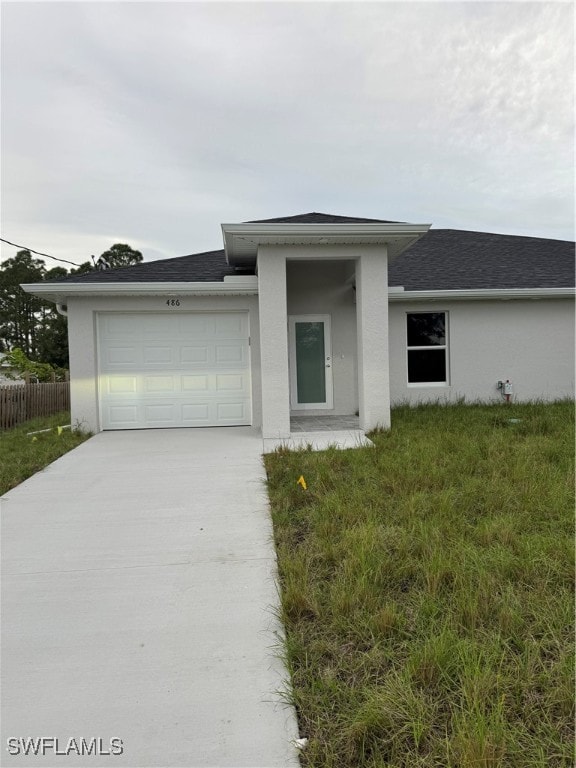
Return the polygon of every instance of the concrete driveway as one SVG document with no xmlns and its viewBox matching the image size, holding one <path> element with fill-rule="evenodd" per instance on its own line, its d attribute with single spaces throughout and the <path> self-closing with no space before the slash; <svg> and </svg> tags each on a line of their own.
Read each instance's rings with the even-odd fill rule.
<svg viewBox="0 0 576 768">
<path fill-rule="evenodd" d="M 294 710 L 284 705 L 277 692 L 286 686 L 286 673 L 278 657 L 282 632 L 274 617 L 276 564 L 261 461 L 262 438 L 253 429 L 241 428 L 123 431 L 98 434 L 2 498 L 2 766 L 211 766 L 266 767 L 299 765 L 292 740 L 298 737 Z M 37 748 L 38 756 L 24 755 L 24 739 L 47 738 L 47 742 L 28 742 L 28 751 Z"/>
</svg>

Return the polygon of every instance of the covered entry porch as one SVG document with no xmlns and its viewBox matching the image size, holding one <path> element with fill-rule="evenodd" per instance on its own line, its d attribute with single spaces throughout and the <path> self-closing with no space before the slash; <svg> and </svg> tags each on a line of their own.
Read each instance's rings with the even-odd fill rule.
<svg viewBox="0 0 576 768">
<path fill-rule="evenodd" d="M 390 428 L 390 401 L 388 333 L 388 263 L 426 231 L 427 226 L 385 223 L 339 224 L 255 223 L 223 226 L 227 258 L 234 266 L 255 264 L 258 282 L 262 415 L 262 434 L 266 449 L 288 444 L 312 444 L 318 447 L 338 442 L 348 447 L 369 443 L 364 434 L 378 427 Z M 346 417 L 346 423 L 339 422 L 340 417 Z"/>
<path fill-rule="evenodd" d="M 292 437 L 291 419 L 300 416 L 358 416 L 358 431 L 362 433 L 380 426 L 386 428 L 390 426 L 390 400 L 389 396 L 387 252 L 385 247 L 351 247 L 336 245 L 331 247 L 313 246 L 261 246 L 258 250 L 258 269 L 262 391 L 262 438 L 282 440 Z"/>
</svg>

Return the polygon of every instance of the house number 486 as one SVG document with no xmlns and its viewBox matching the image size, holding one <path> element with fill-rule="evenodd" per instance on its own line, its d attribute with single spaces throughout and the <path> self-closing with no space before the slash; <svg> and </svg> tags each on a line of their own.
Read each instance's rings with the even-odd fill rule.
<svg viewBox="0 0 576 768">
<path fill-rule="evenodd" d="M 167 306 L 175 307 L 179 307 L 180 305 L 180 300 L 178 299 L 169 299 L 165 302 Z"/>
</svg>

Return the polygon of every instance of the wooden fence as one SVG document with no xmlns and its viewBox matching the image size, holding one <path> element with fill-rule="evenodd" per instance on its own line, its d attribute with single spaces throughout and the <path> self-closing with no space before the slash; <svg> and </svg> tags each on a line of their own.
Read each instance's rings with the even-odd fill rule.
<svg viewBox="0 0 576 768">
<path fill-rule="evenodd" d="M 70 409 L 70 388 L 69 381 L 44 383 L 4 385 L 0 386 L 0 430 L 6 430 L 32 418 L 47 416 Z"/>
</svg>

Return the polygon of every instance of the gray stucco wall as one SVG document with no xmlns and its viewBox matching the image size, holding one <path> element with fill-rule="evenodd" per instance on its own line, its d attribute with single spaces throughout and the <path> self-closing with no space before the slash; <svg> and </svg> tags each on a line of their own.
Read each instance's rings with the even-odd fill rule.
<svg viewBox="0 0 576 768">
<path fill-rule="evenodd" d="M 72 424 L 79 424 L 85 429 L 96 432 L 101 430 L 98 409 L 97 322 L 97 312 L 164 312 L 168 313 L 198 311 L 248 311 L 251 343 L 250 350 L 252 389 L 252 414 L 254 426 L 261 427 L 261 400 L 260 347 L 257 296 L 216 296 L 212 297 L 180 296 L 180 306 L 176 308 L 166 308 L 166 296 L 159 295 L 152 297 L 132 297 L 100 298 L 96 297 L 70 298 L 67 303 L 70 359 L 71 405 Z"/>
<path fill-rule="evenodd" d="M 356 319 L 355 295 L 352 285 L 348 280 L 354 262 L 342 261 L 287 261 L 287 303 L 288 315 L 324 314 L 331 316 L 334 410 L 325 411 L 306 410 L 305 415 L 325 414 L 346 415 L 354 414 L 358 410 Z M 299 410 L 295 415 L 304 415 Z"/>
<path fill-rule="evenodd" d="M 438 400 L 452 402 L 464 397 L 468 401 L 501 401 L 502 397 L 495 384 L 499 380 L 511 379 L 516 400 L 544 399 L 549 400 L 574 396 L 575 361 L 574 356 L 574 301 L 570 299 L 548 300 L 474 301 L 430 302 L 391 302 L 389 306 L 390 338 L 390 368 L 391 400 L 394 405 L 403 402 L 415 403 Z M 407 385 L 406 313 L 419 311 L 448 312 L 448 342 L 449 386 L 429 386 Z"/>
</svg>

